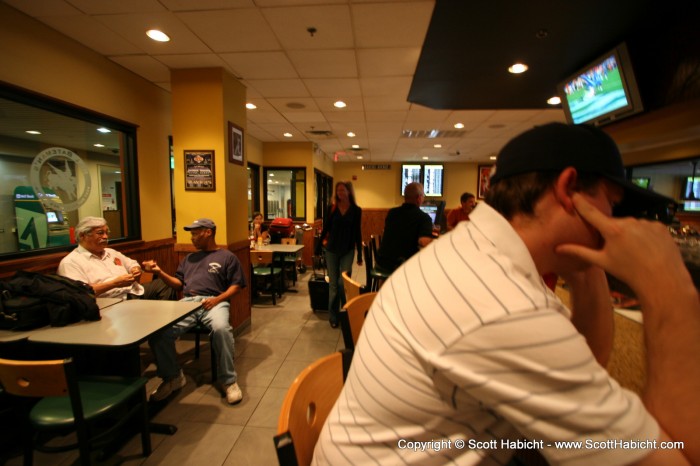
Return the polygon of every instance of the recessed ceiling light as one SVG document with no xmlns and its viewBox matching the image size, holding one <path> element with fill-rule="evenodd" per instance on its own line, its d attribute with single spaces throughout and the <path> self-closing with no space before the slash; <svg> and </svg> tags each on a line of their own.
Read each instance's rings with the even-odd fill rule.
<svg viewBox="0 0 700 466">
<path fill-rule="evenodd" d="M 292 133 L 286 132 L 282 135 L 285 137 L 289 138 L 293 137 Z"/>
<path fill-rule="evenodd" d="M 168 35 L 161 31 L 156 29 L 151 29 L 146 32 L 146 35 L 150 38 L 155 41 L 162 42 L 166 42 L 170 41 L 170 37 Z"/>
<path fill-rule="evenodd" d="M 550 105 L 558 105 L 562 102 L 561 101 L 560 97 L 556 96 L 555 96 L 548 99 L 547 102 Z"/>
<path fill-rule="evenodd" d="M 93 147 L 99 147 L 97 148 L 106 147 L 103 144 L 97 143 L 93 145 L 95 146 Z"/>
<path fill-rule="evenodd" d="M 460 129 L 464 128 L 464 124 L 462 123 L 456 123 L 454 126 L 455 128 Z"/>
<path fill-rule="evenodd" d="M 357 144 L 353 144 L 351 147 L 354 149 L 358 149 L 361 147 Z"/>
<path fill-rule="evenodd" d="M 339 100 L 334 103 L 334 106 L 337 108 L 344 108 L 348 105 L 344 102 Z"/>
<path fill-rule="evenodd" d="M 441 144 L 434 144 L 434 146 L 433 147 L 438 149 L 443 147 L 442 146 Z"/>
<path fill-rule="evenodd" d="M 27 130 L 26 133 L 34 135 L 38 135 L 43 134 L 39 131 L 33 130 Z"/>
<path fill-rule="evenodd" d="M 356 136 L 357 135 L 353 132 L 348 132 L 347 135 L 348 137 L 352 138 Z"/>
<path fill-rule="evenodd" d="M 498 158 L 495 156 L 490 156 L 489 159 L 491 160 L 495 160 Z"/>
<path fill-rule="evenodd" d="M 111 133 L 111 130 L 107 128 L 103 127 L 99 128 L 98 127 L 97 131 L 104 134 L 109 133 Z"/>
<path fill-rule="evenodd" d="M 425 160 L 429 160 L 429 157 L 427 156 L 423 156 L 422 159 Z"/>
<path fill-rule="evenodd" d="M 358 155 L 357 158 L 357 160 L 362 160 L 363 158 L 363 156 L 362 155 Z"/>
<path fill-rule="evenodd" d="M 246 103 L 246 105 L 245 105 L 247 109 L 251 109 L 252 110 L 257 108 L 257 106 L 255 104 L 251 103 Z"/>
<path fill-rule="evenodd" d="M 518 74 L 523 73 L 528 70 L 528 66 L 524 64 L 520 63 L 516 63 L 514 64 L 508 68 L 508 71 L 513 74 Z"/>
</svg>

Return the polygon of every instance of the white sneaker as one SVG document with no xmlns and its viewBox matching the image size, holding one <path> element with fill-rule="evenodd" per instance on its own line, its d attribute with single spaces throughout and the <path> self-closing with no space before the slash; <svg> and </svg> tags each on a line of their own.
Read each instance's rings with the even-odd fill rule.
<svg viewBox="0 0 700 466">
<path fill-rule="evenodd" d="M 238 384 L 234 382 L 234 383 L 224 387 L 225 389 L 225 394 L 228 404 L 237 404 L 242 400 L 243 396 L 242 392 Z"/>
<path fill-rule="evenodd" d="M 186 385 L 186 379 L 183 372 L 181 370 L 178 376 L 174 378 L 167 381 L 162 380 L 158 387 L 152 392 L 150 397 L 150 401 L 161 401 L 165 399 L 172 394 L 172 392 L 180 389 Z"/>
</svg>

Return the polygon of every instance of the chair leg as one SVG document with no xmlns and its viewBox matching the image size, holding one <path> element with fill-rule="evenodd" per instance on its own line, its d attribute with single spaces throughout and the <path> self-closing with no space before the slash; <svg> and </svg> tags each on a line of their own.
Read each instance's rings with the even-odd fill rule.
<svg viewBox="0 0 700 466">
<path fill-rule="evenodd" d="M 34 436 L 32 431 L 30 427 L 28 426 L 29 422 L 27 421 L 27 425 L 25 429 L 24 438 L 24 455 L 23 466 L 33 466 L 33 458 L 34 446 L 33 442 Z"/>
<path fill-rule="evenodd" d="M 150 434 L 150 423 L 147 399 L 145 386 L 142 392 L 141 397 L 142 411 L 141 422 L 142 420 L 141 431 L 142 455 L 147 458 L 151 453 L 152 449 Z"/>
<path fill-rule="evenodd" d="M 194 355 L 195 359 L 199 359 L 200 353 L 200 333 L 201 329 L 197 328 L 195 330 L 195 353 Z"/>
<path fill-rule="evenodd" d="M 215 349 L 213 337 L 213 331 L 210 335 L 210 347 L 211 369 L 212 378 L 211 380 L 212 384 L 216 382 L 218 378 L 218 358 Z"/>
</svg>

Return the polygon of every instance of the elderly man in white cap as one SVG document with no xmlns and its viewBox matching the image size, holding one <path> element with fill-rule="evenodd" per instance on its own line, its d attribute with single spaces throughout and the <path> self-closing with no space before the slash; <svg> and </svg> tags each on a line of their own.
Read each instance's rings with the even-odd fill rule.
<svg viewBox="0 0 700 466">
<path fill-rule="evenodd" d="M 88 216 L 82 219 L 75 228 L 79 245 L 60 261 L 57 274 L 89 284 L 94 289 L 96 297 L 104 297 L 130 299 L 136 298 L 145 299 L 172 300 L 176 299 L 176 293 L 161 280 L 156 279 L 144 285 L 139 284 L 142 270 L 138 262 L 113 249 L 107 247 L 109 234 L 109 229 L 105 218 Z"/>
</svg>

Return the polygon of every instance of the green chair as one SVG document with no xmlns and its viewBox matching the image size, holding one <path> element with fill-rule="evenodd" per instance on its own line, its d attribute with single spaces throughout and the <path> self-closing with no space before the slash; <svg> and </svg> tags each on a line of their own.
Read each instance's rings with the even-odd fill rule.
<svg viewBox="0 0 700 466">
<path fill-rule="evenodd" d="M 48 453 L 65 451 L 78 448 L 80 455 L 80 464 L 91 465 L 90 451 L 99 449 L 115 438 L 114 433 L 134 417 L 139 419 L 143 457 L 151 454 L 148 409 L 145 386 L 148 379 L 141 377 L 93 377 L 77 378 L 71 358 L 64 360 L 38 361 L 21 361 L 0 359 L 0 383 L 7 394 L 24 397 L 41 398 L 29 411 L 24 434 L 24 465 L 32 465 L 34 449 Z M 68 432 L 76 432 L 78 442 L 70 445 L 52 446 L 43 445 L 40 440 L 51 434 L 63 435 Z"/>
<path fill-rule="evenodd" d="M 255 281 L 259 280 L 265 282 L 265 284 L 270 283 L 270 290 L 272 297 L 273 305 L 276 305 L 276 295 L 281 296 L 281 292 L 283 284 L 279 283 L 279 289 L 276 285 L 276 281 L 280 283 L 282 279 L 283 265 L 277 265 L 275 262 L 275 256 L 272 251 L 256 250 L 250 250 L 251 256 L 252 274 Z M 256 287 L 257 292 L 261 290 Z"/>
</svg>

